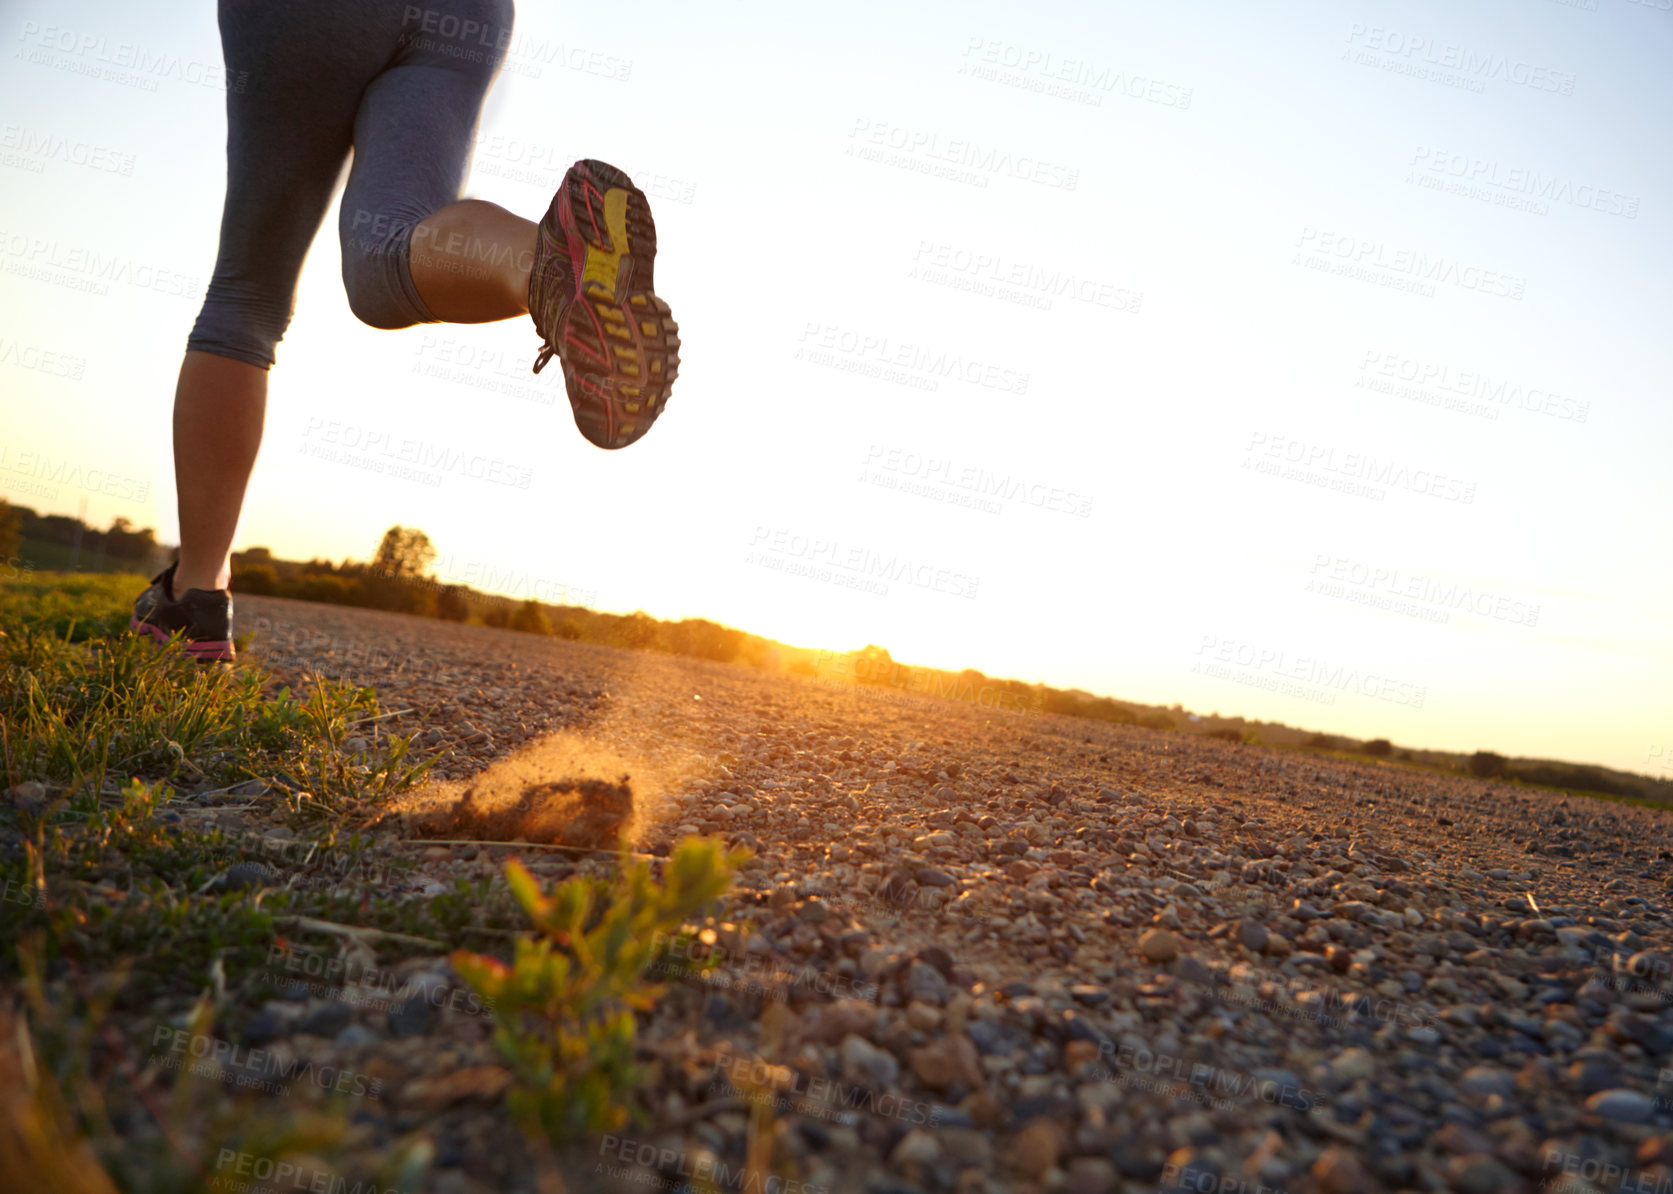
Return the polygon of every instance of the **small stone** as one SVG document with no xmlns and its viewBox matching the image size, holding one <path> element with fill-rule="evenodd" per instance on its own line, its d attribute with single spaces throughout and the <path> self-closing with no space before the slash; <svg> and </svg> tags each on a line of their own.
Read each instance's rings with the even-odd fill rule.
<svg viewBox="0 0 1673 1194">
<path fill-rule="evenodd" d="M 894 1056 L 859 1035 L 850 1033 L 843 1041 L 839 1049 L 843 1076 L 846 1080 L 878 1088 L 889 1086 L 898 1078 L 899 1066 Z"/>
<path fill-rule="evenodd" d="M 1116 1188 L 1117 1176 L 1114 1165 L 1104 1157 L 1089 1157 L 1084 1156 L 1074 1158 L 1069 1162 L 1062 1188 L 1066 1194 L 1107 1194 Z"/>
<path fill-rule="evenodd" d="M 1237 924 L 1237 938 L 1240 944 L 1251 953 L 1260 954 L 1265 950 L 1269 936 L 1268 930 L 1257 921 L 1244 917 Z"/>
<path fill-rule="evenodd" d="M 352 1010 L 340 1000 L 331 999 L 322 1001 L 305 1014 L 298 1025 L 297 1031 L 303 1034 L 326 1037 L 337 1037 L 353 1020 Z"/>
<path fill-rule="evenodd" d="M 918 883 L 924 886 L 933 887 L 944 887 L 955 886 L 957 882 L 956 878 L 945 871 L 929 867 L 918 868 L 915 874 Z"/>
<path fill-rule="evenodd" d="M 1515 1075 L 1504 1069 L 1490 1065 L 1483 1064 L 1470 1067 L 1460 1077 L 1459 1086 L 1465 1093 L 1483 1097 L 1494 1095 L 1509 1098 L 1514 1094 L 1516 1085 Z"/>
<path fill-rule="evenodd" d="M 1063 1046 L 1063 1070 L 1072 1075 L 1078 1073 L 1082 1066 L 1097 1059 L 1100 1054 L 1098 1043 L 1087 1040 L 1076 1039 L 1065 1042 Z"/>
<path fill-rule="evenodd" d="M 379 1038 L 375 1032 L 361 1024 L 351 1023 L 336 1035 L 333 1042 L 334 1046 L 341 1050 L 352 1050 L 367 1046 L 379 1044 Z"/>
<path fill-rule="evenodd" d="M 283 1022 L 274 1012 L 263 1009 L 248 1021 L 242 1033 L 242 1043 L 255 1047 L 261 1046 L 283 1038 L 286 1034 Z"/>
<path fill-rule="evenodd" d="M 421 1036 L 431 1031 L 437 1019 L 436 1010 L 426 995 L 418 994 L 403 1001 L 387 1014 L 386 1028 L 390 1036 L 399 1038 Z"/>
<path fill-rule="evenodd" d="M 941 1159 L 943 1151 L 940 1141 L 935 1135 L 922 1129 L 913 1129 L 904 1135 L 889 1156 L 892 1164 L 904 1166 L 909 1165 L 925 1166 L 932 1165 Z"/>
<path fill-rule="evenodd" d="M 227 891 L 239 891 L 264 886 L 273 886 L 277 874 L 262 863 L 245 861 L 233 864 L 221 874 L 221 887 Z"/>
<path fill-rule="evenodd" d="M 906 978 L 906 991 L 913 998 L 938 1005 L 945 1003 L 949 992 L 948 982 L 937 969 L 922 961 L 913 961 L 909 967 Z"/>
<path fill-rule="evenodd" d="M 1173 960 L 1179 952 L 1177 943 L 1172 933 L 1163 927 L 1146 931 L 1140 938 L 1138 943 L 1139 951 L 1147 960 L 1164 963 Z"/>
<path fill-rule="evenodd" d="M 1337 1054 L 1329 1063 L 1329 1067 L 1333 1074 L 1347 1081 L 1355 1081 L 1368 1077 L 1377 1070 L 1376 1060 L 1369 1051 L 1361 1047 L 1350 1047 Z"/>
<path fill-rule="evenodd" d="M 1109 1001 L 1111 994 L 1107 988 L 1092 984 L 1077 984 L 1068 988 L 1069 994 L 1077 1000 L 1090 1006 L 1099 1006 Z"/>
<path fill-rule="evenodd" d="M 1009 1153 L 1010 1168 L 1018 1175 L 1036 1181 L 1056 1164 L 1064 1142 L 1061 1131 L 1055 1123 L 1045 1119 L 1035 1119 L 1026 1124 L 1011 1142 Z"/>
<path fill-rule="evenodd" d="M 1640 1124 L 1647 1122 L 1655 1112 L 1654 1100 L 1640 1092 L 1626 1088 L 1617 1088 L 1596 1093 L 1587 1099 L 1585 1105 L 1588 1110 L 1606 1119 L 1621 1123 Z"/>
<path fill-rule="evenodd" d="M 968 1127 L 947 1127 L 940 1130 L 938 1134 L 945 1155 L 955 1166 L 988 1168 L 992 1159 L 992 1143 L 987 1134 Z"/>
<path fill-rule="evenodd" d="M 1180 955 L 1175 964 L 1174 972 L 1181 980 L 1202 987 L 1212 987 L 1214 983 L 1214 974 L 1201 960 L 1190 954 Z"/>
<path fill-rule="evenodd" d="M 920 1001 L 912 1001 L 906 1011 L 906 1022 L 914 1029 L 928 1033 L 935 1032 L 940 1028 L 943 1018 L 942 1012 L 937 1008 Z"/>
<path fill-rule="evenodd" d="M 1460 1194 L 1519 1194 L 1526 1189 L 1526 1182 L 1489 1153 L 1477 1152 L 1453 1157 L 1446 1166 L 1447 1183 Z"/>
<path fill-rule="evenodd" d="M 369 745 L 366 739 L 355 735 L 345 740 L 342 748 L 343 752 L 350 755 L 365 755 L 369 750 Z"/>
<path fill-rule="evenodd" d="M 967 1036 L 961 1034 L 956 1036 L 944 1036 L 926 1045 L 909 1051 L 909 1058 L 914 1074 L 923 1085 L 940 1093 L 956 1085 L 974 1090 L 983 1086 L 983 1073 L 975 1046 Z"/>
<path fill-rule="evenodd" d="M 44 784 L 36 781 L 26 781 L 15 785 L 9 789 L 9 795 L 14 807 L 30 813 L 39 812 L 46 800 L 47 790 Z"/>
<path fill-rule="evenodd" d="M 1373 1194 L 1377 1187 L 1353 1153 L 1343 1148 L 1332 1147 L 1322 1151 L 1310 1171 L 1325 1194 Z"/>
<path fill-rule="evenodd" d="M 931 966 L 941 974 L 943 978 L 952 981 L 954 962 L 952 955 L 943 947 L 936 945 L 929 945 L 920 950 L 917 955 L 918 959 Z"/>
</svg>

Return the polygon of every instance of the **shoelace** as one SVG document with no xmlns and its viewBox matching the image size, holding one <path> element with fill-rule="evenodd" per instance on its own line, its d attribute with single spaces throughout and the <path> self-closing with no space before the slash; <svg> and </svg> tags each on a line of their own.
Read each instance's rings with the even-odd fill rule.
<svg viewBox="0 0 1673 1194">
<path fill-rule="evenodd" d="M 548 343 L 543 345 L 535 359 L 532 370 L 534 374 L 539 374 L 555 352 L 555 348 Z"/>
</svg>

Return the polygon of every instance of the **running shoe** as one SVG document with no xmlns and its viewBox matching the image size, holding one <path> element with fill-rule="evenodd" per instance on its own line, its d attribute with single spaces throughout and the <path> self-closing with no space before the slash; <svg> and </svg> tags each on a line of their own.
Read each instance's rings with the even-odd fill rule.
<svg viewBox="0 0 1673 1194">
<path fill-rule="evenodd" d="M 560 359 L 575 422 L 585 438 L 600 448 L 619 449 L 642 437 L 665 408 L 678 368 L 679 332 L 668 305 L 651 291 L 656 238 L 648 201 L 624 172 L 603 162 L 582 159 L 569 168 L 540 226 L 529 288 L 529 311 L 544 342 L 532 368 L 538 374 L 554 354 Z"/>
<path fill-rule="evenodd" d="M 235 655 L 232 630 L 233 604 L 230 591 L 189 589 L 177 599 L 172 591 L 176 564 L 170 564 L 135 600 L 129 630 L 148 634 L 160 644 L 166 644 L 175 633 L 182 633 L 187 654 L 200 661 L 232 661 Z"/>
</svg>

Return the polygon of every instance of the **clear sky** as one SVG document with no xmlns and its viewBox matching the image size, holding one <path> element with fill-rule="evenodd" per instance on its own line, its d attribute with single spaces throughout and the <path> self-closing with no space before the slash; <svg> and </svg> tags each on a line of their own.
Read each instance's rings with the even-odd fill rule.
<svg viewBox="0 0 1673 1194">
<path fill-rule="evenodd" d="M 594 450 L 573 430 L 556 368 L 530 376 L 537 339 L 528 322 L 376 332 L 354 321 L 342 292 L 333 218 L 314 246 L 272 380 L 267 438 L 238 539 L 290 558 L 368 556 L 391 523 L 421 526 L 440 548 L 442 576 L 502 592 L 721 621 L 798 644 L 845 649 L 876 641 L 903 659 L 1417 745 L 1596 761 L 1650 773 L 1673 773 L 1672 336 L 1672 13 L 1666 1 L 1190 4 L 857 4 L 804 11 L 744 0 L 722 5 L 523 5 L 511 61 L 490 96 L 467 192 L 537 218 L 571 159 L 614 160 L 651 195 L 659 230 L 658 286 L 683 328 L 682 370 L 669 411 L 646 440 L 620 454 Z M 172 6 L 165 16 L 116 2 L 4 0 L 0 19 L 0 494 L 40 509 L 175 528 L 168 431 L 174 372 L 212 264 L 224 182 L 224 98 L 213 4 Z M 441 462 L 419 481 L 374 471 L 403 452 Z"/>
</svg>

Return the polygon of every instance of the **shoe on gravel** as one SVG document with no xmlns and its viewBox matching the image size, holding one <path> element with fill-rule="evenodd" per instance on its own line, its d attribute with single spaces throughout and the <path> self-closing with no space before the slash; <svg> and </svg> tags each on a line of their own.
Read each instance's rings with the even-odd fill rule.
<svg viewBox="0 0 1673 1194">
<path fill-rule="evenodd" d="M 529 287 L 529 311 L 544 342 L 532 368 L 538 374 L 554 354 L 560 359 L 573 416 L 584 438 L 603 449 L 620 449 L 642 437 L 666 406 L 678 368 L 679 331 L 667 305 L 652 290 L 656 234 L 647 198 L 623 171 L 600 161 L 582 160 L 571 166 L 540 223 Z"/>
<path fill-rule="evenodd" d="M 173 584 L 177 564 L 171 564 L 135 599 L 130 624 L 130 631 L 148 634 L 160 645 L 166 644 L 174 634 L 182 634 L 186 653 L 199 661 L 232 661 L 235 656 L 232 625 L 233 602 L 229 591 L 192 588 L 175 598 Z"/>
</svg>

